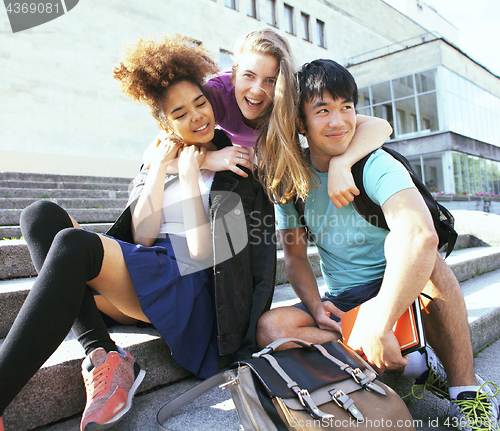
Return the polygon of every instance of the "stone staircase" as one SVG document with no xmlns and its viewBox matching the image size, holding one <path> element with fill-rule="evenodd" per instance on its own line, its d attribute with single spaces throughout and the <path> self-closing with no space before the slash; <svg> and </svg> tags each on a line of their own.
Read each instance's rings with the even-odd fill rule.
<svg viewBox="0 0 500 431">
<path fill-rule="evenodd" d="M 53 200 L 68 210 L 71 216 L 88 229 L 97 232 L 105 232 L 124 206 L 127 200 L 129 179 L 0 173 L 0 240 L 0 272 L 0 339 L 5 337 L 35 279 L 35 274 L 25 242 L 20 237 L 18 222 L 21 209 L 40 198 Z M 462 227 L 464 234 L 460 235 L 456 250 L 446 259 L 460 281 L 467 303 L 474 350 L 478 351 L 500 336 L 500 216 L 464 211 L 457 219 L 457 225 Z M 5 412 L 3 419 L 7 430 L 30 430 L 80 414 L 85 404 L 85 393 L 80 371 L 83 352 L 71 332 L 63 343 L 28 384 Z M 189 374 L 175 363 L 170 356 L 168 347 L 153 328 L 124 327 L 110 328 L 113 339 L 136 357 L 147 374 L 138 392 L 149 391 L 167 385 L 174 391 Z M 292 288 L 287 282 L 282 250 L 278 250 L 278 265 L 273 306 L 288 305 L 297 301 Z M 315 248 L 309 247 L 309 258 L 320 283 L 319 257 Z M 487 234 L 477 237 L 474 232 L 483 232 L 488 223 L 496 227 L 496 234 L 489 228 Z M 58 429 L 78 429 L 74 425 L 65 427 L 63 422 Z M 122 429 L 123 425 L 118 425 L 115 429 Z M 150 421 L 154 426 L 154 416 Z"/>
</svg>

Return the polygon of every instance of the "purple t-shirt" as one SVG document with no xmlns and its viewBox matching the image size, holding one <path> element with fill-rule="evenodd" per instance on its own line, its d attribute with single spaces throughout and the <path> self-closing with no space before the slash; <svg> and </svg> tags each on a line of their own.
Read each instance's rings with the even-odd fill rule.
<svg viewBox="0 0 500 431">
<path fill-rule="evenodd" d="M 255 130 L 248 126 L 243 122 L 243 118 L 236 101 L 235 90 L 231 80 L 232 69 L 229 69 L 219 73 L 213 77 L 203 85 L 204 91 L 214 110 L 215 122 L 222 129 L 227 132 L 233 144 L 246 147 L 254 147 L 256 141 L 259 135 L 260 129 Z"/>
</svg>

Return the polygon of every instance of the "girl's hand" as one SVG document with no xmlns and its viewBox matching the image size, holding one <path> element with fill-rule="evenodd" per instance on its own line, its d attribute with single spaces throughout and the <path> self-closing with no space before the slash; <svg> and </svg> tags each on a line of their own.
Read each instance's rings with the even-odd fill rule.
<svg viewBox="0 0 500 431">
<path fill-rule="evenodd" d="M 197 172 L 205 160 L 207 153 L 206 149 L 202 147 L 198 147 L 194 145 L 185 146 L 179 151 L 179 161 L 178 166 L 180 175 Z"/>
<path fill-rule="evenodd" d="M 169 163 L 177 157 L 180 149 L 183 147 L 183 143 L 181 141 L 174 139 L 172 134 L 167 133 L 163 138 L 157 140 L 156 146 L 151 153 L 151 160 L 150 162 L 151 166 L 159 166 L 164 164 Z"/>
<path fill-rule="evenodd" d="M 340 208 L 347 205 L 354 200 L 354 197 L 360 193 L 358 188 L 356 186 L 349 166 L 342 163 L 343 161 L 338 157 L 332 157 L 329 165 L 328 178 L 328 194 L 334 205 L 338 208 Z"/>
<path fill-rule="evenodd" d="M 239 167 L 236 165 L 244 166 L 253 171 L 254 166 L 253 159 L 253 148 L 234 146 L 229 146 L 220 150 L 207 152 L 206 158 L 202 167 L 210 170 L 214 172 L 228 170 L 232 171 L 241 176 L 246 178 L 248 175 Z"/>
</svg>

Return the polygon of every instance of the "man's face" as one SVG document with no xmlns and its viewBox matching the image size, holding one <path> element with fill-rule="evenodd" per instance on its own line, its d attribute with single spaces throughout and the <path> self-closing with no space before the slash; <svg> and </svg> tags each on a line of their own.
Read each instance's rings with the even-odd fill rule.
<svg viewBox="0 0 500 431">
<path fill-rule="evenodd" d="M 325 91 L 322 98 L 319 96 L 312 100 L 304 103 L 305 125 L 300 119 L 298 122 L 299 132 L 305 134 L 311 151 L 311 160 L 315 168 L 320 171 L 324 171 L 316 167 L 329 162 L 332 156 L 340 155 L 344 153 L 348 147 L 355 132 L 356 124 L 356 114 L 353 101 L 334 99 L 329 92 Z"/>
</svg>

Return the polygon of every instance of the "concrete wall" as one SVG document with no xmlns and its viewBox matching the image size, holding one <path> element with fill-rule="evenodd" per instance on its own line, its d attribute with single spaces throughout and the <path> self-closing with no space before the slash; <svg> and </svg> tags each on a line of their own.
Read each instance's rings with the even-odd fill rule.
<svg viewBox="0 0 500 431">
<path fill-rule="evenodd" d="M 439 132 L 432 134 L 416 138 L 394 141 L 386 144 L 408 157 L 423 154 L 428 154 L 452 150 L 461 152 L 466 154 L 493 160 L 500 161 L 500 147 L 491 145 L 451 132 Z"/>
<path fill-rule="evenodd" d="M 258 19 L 247 17 L 245 0 L 237 0 L 237 11 L 226 7 L 223 0 L 141 0 L 82 0 L 69 13 L 39 27 L 12 34 L 6 12 L 0 13 L 0 171 L 12 171 L 130 177 L 136 173 L 143 151 L 159 130 L 145 108 L 123 97 L 112 77 L 112 71 L 122 56 L 124 44 L 141 36 L 180 33 L 200 41 L 218 57 L 219 49 L 232 50 L 234 39 L 254 29 L 266 27 L 265 0 L 257 0 Z M 313 0 L 308 2 L 287 0 L 287 4 L 294 6 L 295 35 L 286 34 L 283 29 L 283 0 L 276 0 L 278 29 L 290 42 L 298 63 L 321 57 L 331 57 L 344 64 L 348 58 L 423 33 L 424 29 L 381 0 Z M 300 11 L 310 15 L 311 41 L 303 41 L 300 30 Z M 326 49 L 318 46 L 315 27 L 317 18 L 326 24 Z M 386 79 L 382 67 L 377 67 L 370 73 L 372 82 Z"/>
<path fill-rule="evenodd" d="M 460 48 L 460 36 L 459 31 L 454 25 L 437 13 L 435 9 L 427 4 L 424 0 L 383 0 L 403 13 L 406 16 L 418 23 L 429 31 L 439 33 L 439 35 Z"/>
<path fill-rule="evenodd" d="M 436 39 L 419 45 L 408 48 L 361 63 L 349 66 L 349 70 L 355 77 L 359 87 L 386 81 L 404 76 L 413 73 L 427 70 L 442 65 L 461 76 L 495 95 L 500 97 L 500 79 L 483 67 L 466 56 L 455 47 L 440 39 Z"/>
</svg>

